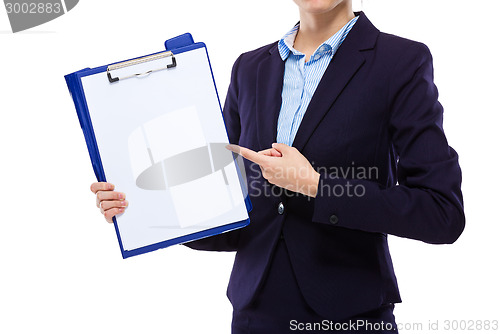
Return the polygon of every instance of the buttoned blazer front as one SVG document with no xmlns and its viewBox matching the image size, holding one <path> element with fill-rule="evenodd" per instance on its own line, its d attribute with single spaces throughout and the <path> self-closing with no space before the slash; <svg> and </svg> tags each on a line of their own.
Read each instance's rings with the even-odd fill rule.
<svg viewBox="0 0 500 334">
<path fill-rule="evenodd" d="M 438 244 L 454 242 L 462 232 L 465 224 L 461 189 L 461 173 L 456 152 L 449 146 L 442 128 L 443 109 L 438 100 L 438 92 L 433 82 L 432 56 L 425 44 L 380 32 L 361 11 L 358 20 L 332 59 L 313 96 L 292 145 L 306 157 L 321 175 L 316 199 L 286 191 L 268 183 L 262 176 L 259 166 L 245 160 L 245 169 L 249 193 L 253 206 L 250 216 L 250 225 L 243 229 L 185 244 L 193 249 L 223 251 L 237 251 L 228 289 L 228 296 L 235 309 L 242 309 L 252 301 L 263 281 L 278 240 L 283 234 L 297 282 L 306 301 L 317 313 L 330 320 L 341 320 L 386 304 L 401 301 L 387 242 L 387 234 Z M 283 84 L 284 66 L 276 42 L 240 55 L 233 67 L 231 81 L 223 111 L 230 142 L 258 151 L 268 148 L 276 141 L 277 126 Z M 281 203 L 284 207 L 283 213 L 278 208 Z"/>
</svg>

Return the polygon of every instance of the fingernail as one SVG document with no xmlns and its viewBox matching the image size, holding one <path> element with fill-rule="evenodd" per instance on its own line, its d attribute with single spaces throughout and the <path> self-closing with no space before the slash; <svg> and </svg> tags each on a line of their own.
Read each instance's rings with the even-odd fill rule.
<svg viewBox="0 0 500 334">
<path fill-rule="evenodd" d="M 124 208 L 119 208 L 119 210 L 117 210 L 121 213 L 124 212 Z"/>
<path fill-rule="evenodd" d="M 119 199 L 124 199 L 124 195 L 121 193 L 118 195 Z"/>
<path fill-rule="evenodd" d="M 122 201 L 120 204 L 122 205 L 120 206 L 126 206 L 127 205 L 126 201 Z"/>
</svg>

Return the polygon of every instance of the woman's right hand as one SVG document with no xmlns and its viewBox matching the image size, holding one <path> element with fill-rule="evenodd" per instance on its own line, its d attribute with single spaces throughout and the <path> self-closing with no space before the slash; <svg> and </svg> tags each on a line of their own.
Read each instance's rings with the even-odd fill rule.
<svg viewBox="0 0 500 334">
<path fill-rule="evenodd" d="M 114 191 L 114 185 L 110 183 L 106 182 L 97 182 L 92 184 L 90 188 L 93 193 L 96 194 L 96 205 L 101 211 L 105 218 L 108 223 L 113 223 L 112 219 L 115 215 L 123 213 L 125 209 L 128 205 L 128 201 L 125 200 L 125 194 L 123 193 Z"/>
</svg>

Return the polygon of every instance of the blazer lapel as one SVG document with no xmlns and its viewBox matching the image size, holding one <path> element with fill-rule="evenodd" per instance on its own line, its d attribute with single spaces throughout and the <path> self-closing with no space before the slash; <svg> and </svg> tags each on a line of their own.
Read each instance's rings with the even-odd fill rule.
<svg viewBox="0 0 500 334">
<path fill-rule="evenodd" d="M 262 61 L 257 70 L 256 95 L 256 107 L 257 135 L 260 146 L 260 149 L 270 148 L 272 143 L 276 141 L 277 129 L 277 122 L 282 102 L 281 97 L 283 84 L 284 70 L 284 62 L 281 58 L 278 51 L 277 44 L 274 44 L 269 50 L 269 56 Z"/>
<path fill-rule="evenodd" d="M 340 47 L 327 68 L 312 98 L 297 132 L 296 136 L 292 145 L 301 151 L 318 125 L 332 106 L 335 101 L 352 78 L 365 62 L 365 58 L 361 51 L 372 49 L 374 46 L 379 33 L 378 29 L 374 27 L 362 11 L 359 15 L 358 20 Z"/>
</svg>

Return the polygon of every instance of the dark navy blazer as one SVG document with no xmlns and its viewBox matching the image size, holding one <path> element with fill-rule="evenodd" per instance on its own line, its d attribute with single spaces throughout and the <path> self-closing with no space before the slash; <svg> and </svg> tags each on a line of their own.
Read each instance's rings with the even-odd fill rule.
<svg viewBox="0 0 500 334">
<path fill-rule="evenodd" d="M 443 111 L 433 79 L 432 57 L 427 47 L 423 44 L 380 32 L 361 11 L 358 20 L 327 68 L 308 107 L 293 144 L 321 173 L 318 196 L 313 198 L 284 191 L 261 178 L 259 167 L 245 160 L 245 166 L 253 210 L 250 214 L 251 225 L 243 229 L 189 243 L 188 247 L 204 250 L 237 251 L 228 289 L 228 296 L 236 310 L 240 310 L 250 303 L 263 280 L 276 244 L 282 233 L 289 251 L 290 260 L 302 293 L 310 306 L 319 314 L 330 320 L 343 319 L 376 308 L 382 304 L 401 301 L 387 243 L 387 234 L 419 240 L 432 244 L 453 243 L 462 233 L 465 223 L 461 190 L 461 173 L 456 152 L 449 147 L 442 126 Z M 230 141 L 257 151 L 268 148 L 276 141 L 277 121 L 281 105 L 284 66 L 276 42 L 240 56 L 235 63 L 224 109 L 224 117 Z M 281 202 L 284 206 L 284 213 L 277 209 Z"/>
</svg>

